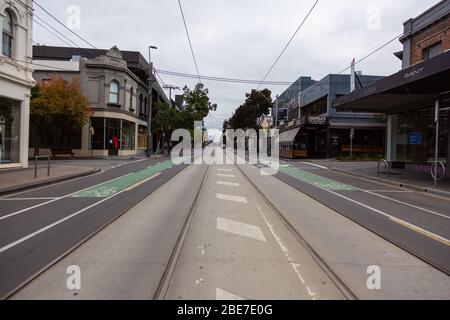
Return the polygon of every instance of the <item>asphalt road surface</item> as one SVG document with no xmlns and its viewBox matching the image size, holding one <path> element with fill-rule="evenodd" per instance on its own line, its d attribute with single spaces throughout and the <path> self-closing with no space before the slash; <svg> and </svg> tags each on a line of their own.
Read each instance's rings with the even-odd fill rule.
<svg viewBox="0 0 450 320">
<path fill-rule="evenodd" d="M 280 171 L 277 178 L 325 205 L 381 236 L 438 268 L 449 275 L 450 272 L 450 199 L 394 187 L 350 176 L 332 171 L 325 167 L 311 163 L 296 161 L 282 161 Z"/>
<path fill-rule="evenodd" d="M 180 172 L 185 166 L 174 166 L 172 162 L 166 159 L 154 160 L 142 160 L 119 163 L 112 167 L 107 165 L 105 170 L 98 174 L 0 198 L 0 298 L 6 297 L 52 263 L 129 209 L 137 204 Z"/>
</svg>

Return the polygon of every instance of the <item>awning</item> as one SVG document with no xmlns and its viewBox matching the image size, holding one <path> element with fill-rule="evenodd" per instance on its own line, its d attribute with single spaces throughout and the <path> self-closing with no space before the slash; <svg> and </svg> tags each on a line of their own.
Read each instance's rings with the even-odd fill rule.
<svg viewBox="0 0 450 320">
<path fill-rule="evenodd" d="M 297 128 L 285 131 L 280 133 L 280 143 L 285 143 L 283 144 L 289 143 L 293 143 L 300 130 L 300 127 L 297 127 Z"/>
<path fill-rule="evenodd" d="M 386 124 L 379 122 L 351 122 L 335 121 L 331 121 L 329 122 L 331 130 L 332 129 L 382 129 L 386 128 Z"/>
<path fill-rule="evenodd" d="M 356 91 L 350 94 L 334 99 L 333 106 L 338 109 L 347 109 L 374 112 L 383 112 L 392 113 L 415 109 L 428 106 L 433 106 L 439 95 L 450 90 L 450 51 L 447 51 L 434 58 L 417 64 L 379 81 L 373 85 Z"/>
</svg>

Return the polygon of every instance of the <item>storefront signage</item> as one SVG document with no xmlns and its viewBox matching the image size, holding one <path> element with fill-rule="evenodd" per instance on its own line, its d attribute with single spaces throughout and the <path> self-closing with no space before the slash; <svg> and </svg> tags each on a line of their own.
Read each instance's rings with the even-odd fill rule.
<svg viewBox="0 0 450 320">
<path fill-rule="evenodd" d="M 307 119 L 307 124 L 321 125 L 325 125 L 327 122 L 327 117 L 319 116 L 309 116 Z"/>
<path fill-rule="evenodd" d="M 411 132 L 409 136 L 409 144 L 412 145 L 421 145 L 422 143 L 422 133 L 420 132 Z"/>
<path fill-rule="evenodd" d="M 404 77 L 405 79 L 409 79 L 408 78 L 421 74 L 424 70 L 424 67 L 422 67 L 416 70 L 414 70 L 405 74 Z"/>
</svg>

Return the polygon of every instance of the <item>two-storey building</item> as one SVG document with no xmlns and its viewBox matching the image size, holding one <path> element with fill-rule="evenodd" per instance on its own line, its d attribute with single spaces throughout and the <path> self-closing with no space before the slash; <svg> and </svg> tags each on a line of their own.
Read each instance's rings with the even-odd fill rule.
<svg viewBox="0 0 450 320">
<path fill-rule="evenodd" d="M 64 147 L 72 149 L 77 156 L 131 156 L 143 154 L 147 148 L 148 118 L 151 97 L 153 102 L 163 101 L 169 104 L 169 100 L 157 81 L 152 81 L 152 95 L 149 90 L 149 64 L 139 52 L 121 51 L 116 47 L 106 50 L 70 48 L 60 47 L 34 46 L 34 54 L 35 72 L 34 76 L 37 81 L 50 81 L 56 74 L 66 79 L 78 78 L 84 93 L 88 98 L 93 112 L 87 125 L 77 132 L 73 132 L 67 140 Z M 57 145 L 56 134 L 50 131 L 42 145 L 49 153 L 51 148 L 62 147 Z"/>
<path fill-rule="evenodd" d="M 0 35 L 2 46 L 0 52 L 0 169 L 21 167 L 26 168 L 28 164 L 29 113 L 30 103 L 30 90 L 35 84 L 32 75 L 31 59 L 32 55 L 32 26 L 33 4 L 31 0 L 14 0 L 8 1 L 0 0 L 0 24 L 1 30 Z"/>
</svg>

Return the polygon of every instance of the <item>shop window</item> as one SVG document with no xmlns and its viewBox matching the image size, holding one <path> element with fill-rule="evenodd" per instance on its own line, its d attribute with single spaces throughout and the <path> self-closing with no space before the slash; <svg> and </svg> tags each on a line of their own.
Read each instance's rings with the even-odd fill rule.
<svg viewBox="0 0 450 320">
<path fill-rule="evenodd" d="M 122 126 L 121 145 L 121 149 L 124 150 L 134 150 L 135 148 L 135 132 L 136 126 L 135 128 L 135 123 L 124 120 L 122 120 Z"/>
<path fill-rule="evenodd" d="M 13 20 L 11 15 L 9 11 L 8 10 L 5 12 L 5 16 L 3 20 L 2 33 L 3 37 L 2 38 L 2 54 L 7 57 L 12 58 L 13 49 L 14 37 Z"/>
<path fill-rule="evenodd" d="M 146 150 L 147 148 L 147 135 L 148 131 L 146 126 L 139 125 L 138 130 L 138 149 L 141 150 Z"/>
<path fill-rule="evenodd" d="M 19 163 L 20 161 L 20 102 L 13 100 L 0 97 L 0 164 Z"/>
</svg>

